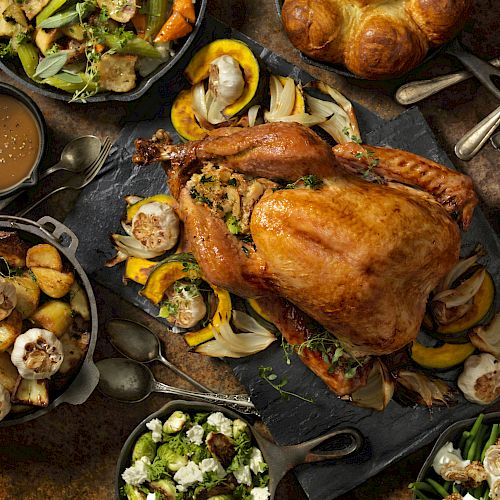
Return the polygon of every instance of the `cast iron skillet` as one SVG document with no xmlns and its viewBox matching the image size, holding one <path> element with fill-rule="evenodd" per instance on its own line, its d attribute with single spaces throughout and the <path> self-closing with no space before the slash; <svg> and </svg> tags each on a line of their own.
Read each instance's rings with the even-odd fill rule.
<svg viewBox="0 0 500 500">
<path fill-rule="evenodd" d="M 120 495 L 120 489 L 124 484 L 121 475 L 124 470 L 129 467 L 134 444 L 143 433 L 147 432 L 146 423 L 155 418 L 164 419 L 174 411 L 179 410 L 186 412 L 221 412 L 233 419 L 237 418 L 246 422 L 258 446 L 262 452 L 265 461 L 268 465 L 270 481 L 269 486 L 271 500 L 273 499 L 279 482 L 289 470 L 300 464 L 317 462 L 342 458 L 348 456 L 361 448 L 363 439 L 359 431 L 350 427 L 343 427 L 330 432 L 312 440 L 290 446 L 279 446 L 271 442 L 264 437 L 247 421 L 238 414 L 226 408 L 212 404 L 179 400 L 168 403 L 156 412 L 144 419 L 132 432 L 123 446 L 117 464 L 115 478 L 115 499 L 123 499 Z M 350 440 L 349 445 L 334 451 L 312 451 L 317 447 L 335 437 L 342 435 L 347 436 Z"/>
<path fill-rule="evenodd" d="M 346 67 L 340 64 L 332 64 L 313 59 L 297 49 L 302 60 L 308 64 L 315 66 L 324 70 L 333 72 L 349 78 L 368 81 L 376 81 L 378 80 L 369 80 L 363 77 L 357 75 L 348 70 Z M 419 65 L 408 71 L 411 72 L 423 65 L 443 51 L 447 44 L 442 45 L 429 50 L 426 56 Z M 280 21 L 281 21 L 281 11 L 284 0 L 274 0 Z M 397 77 L 384 79 L 378 81 L 390 80 L 401 78 L 403 75 Z"/>
<path fill-rule="evenodd" d="M 0 428 L 29 421 L 44 415 L 62 403 L 68 403 L 74 405 L 82 404 L 86 401 L 97 385 L 99 378 L 99 373 L 93 361 L 93 354 L 97 340 L 98 320 L 96 302 L 90 283 L 84 271 L 75 256 L 78 245 L 78 240 L 74 233 L 58 221 L 48 216 L 43 217 L 36 222 L 22 218 L 0 214 L 0 231 L 17 231 L 19 235 L 30 241 L 48 243 L 54 246 L 71 264 L 87 295 L 91 314 L 91 335 L 88 350 L 78 373 L 64 391 L 53 400 L 47 407 L 17 416 L 11 413 L 0 423 Z"/>
<path fill-rule="evenodd" d="M 154 82 L 168 74 L 169 72 L 183 56 L 195 39 L 204 20 L 207 0 L 196 0 L 195 6 L 197 13 L 196 21 L 192 31 L 179 48 L 173 58 L 139 81 L 138 85 L 132 90 L 125 93 L 105 92 L 99 93 L 86 99 L 86 102 L 127 101 L 132 101 L 138 99 L 151 87 Z M 47 85 L 39 84 L 33 81 L 26 75 L 18 58 L 10 60 L 4 60 L 0 59 L 0 70 L 2 70 L 11 77 L 18 83 L 23 84 L 31 90 L 44 96 L 64 101 L 70 101 L 72 94 Z"/>
<path fill-rule="evenodd" d="M 432 466 L 433 461 L 437 453 L 447 441 L 457 442 L 461 436 L 463 431 L 470 429 L 476 420 L 476 418 L 470 418 L 472 419 L 462 420 L 455 423 L 446 429 L 438 438 L 433 448 L 422 467 L 419 473 L 416 481 L 423 481 Z M 500 422 L 500 412 L 492 412 L 485 415 L 483 422 L 486 423 L 496 423 Z M 418 500 L 414 492 L 412 499 L 414 500 Z"/>
</svg>

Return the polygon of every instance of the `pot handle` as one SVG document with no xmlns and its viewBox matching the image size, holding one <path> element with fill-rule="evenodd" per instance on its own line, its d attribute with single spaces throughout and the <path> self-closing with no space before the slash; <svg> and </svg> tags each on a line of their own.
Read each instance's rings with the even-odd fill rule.
<svg viewBox="0 0 500 500">
<path fill-rule="evenodd" d="M 37 221 L 37 224 L 44 230 L 50 234 L 58 243 L 64 247 L 72 257 L 75 257 L 79 242 L 77 236 L 66 226 L 57 220 L 49 216 L 44 216 Z"/>
<path fill-rule="evenodd" d="M 86 359 L 82 365 L 79 373 L 73 382 L 65 392 L 61 395 L 61 402 L 65 402 L 74 405 L 84 404 L 96 387 L 99 381 L 99 372 L 93 361 L 90 359 Z"/>
<path fill-rule="evenodd" d="M 363 443 L 363 436 L 357 429 L 350 427 L 344 427 L 330 432 L 311 440 L 295 445 L 283 447 L 284 452 L 292 458 L 293 467 L 300 464 L 317 462 L 342 458 L 347 456 L 355 452 L 360 449 Z M 350 439 L 350 443 L 343 448 L 331 451 L 321 451 L 313 452 L 314 449 L 333 438 L 342 435 L 346 436 Z"/>
</svg>

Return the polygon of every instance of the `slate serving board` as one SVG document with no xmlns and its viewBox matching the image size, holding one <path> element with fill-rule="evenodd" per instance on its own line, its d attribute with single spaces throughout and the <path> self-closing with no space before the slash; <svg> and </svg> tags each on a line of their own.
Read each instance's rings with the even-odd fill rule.
<svg viewBox="0 0 500 500">
<path fill-rule="evenodd" d="M 242 359 L 228 361 L 247 389 L 278 444 L 287 445 L 309 439 L 340 425 L 351 425 L 359 428 L 366 438 L 366 445 L 360 453 L 343 461 L 301 466 L 296 469 L 296 475 L 309 497 L 314 500 L 330 500 L 350 490 L 390 464 L 431 441 L 446 427 L 457 420 L 473 416 L 483 409 L 462 399 L 454 408 L 427 409 L 403 407 L 393 401 L 384 412 L 380 413 L 354 407 L 331 394 L 321 380 L 313 374 L 293 354 L 291 366 L 286 365 L 281 347 L 275 344 L 264 352 Z M 233 37 L 245 41 L 272 72 L 291 76 L 304 83 L 313 79 L 310 75 L 287 62 L 250 39 L 208 16 L 205 28 L 184 60 L 179 65 L 179 73 L 174 79 L 160 81 L 138 102 L 129 124 L 125 126 L 101 175 L 82 192 L 73 211 L 64 222 L 79 236 L 78 259 L 90 277 L 156 317 L 157 309 L 137 294 L 139 287 L 133 284 L 124 287 L 122 282 L 123 266 L 107 269 L 102 266 L 114 253 L 107 235 L 120 230 L 119 222 L 124 212 L 123 197 L 130 194 L 146 196 L 166 191 L 165 176 L 161 166 L 137 167 L 132 164 L 133 140 L 138 137 L 148 137 L 159 128 L 164 128 L 175 135 L 169 119 L 170 104 L 180 89 L 186 86 L 181 70 L 195 50 L 216 38 Z M 386 122 L 365 108 L 355 105 L 361 131 L 365 143 L 405 149 L 451 166 L 451 162 L 439 147 L 423 117 L 416 108 L 408 110 L 394 120 Z M 467 253 L 480 241 L 488 251 L 487 263 L 498 288 L 500 284 L 500 243 L 480 211 L 476 210 L 472 227 L 463 237 L 463 253 Z M 279 377 L 289 379 L 286 389 L 315 399 L 313 404 L 294 398 L 287 401 L 280 398 L 278 393 L 257 376 L 260 365 L 272 367 Z M 450 372 L 446 378 L 455 379 L 456 373 Z"/>
</svg>

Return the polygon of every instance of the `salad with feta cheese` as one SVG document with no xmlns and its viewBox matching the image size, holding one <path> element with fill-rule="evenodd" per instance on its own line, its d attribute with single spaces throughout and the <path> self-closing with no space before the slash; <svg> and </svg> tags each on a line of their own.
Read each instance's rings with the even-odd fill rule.
<svg viewBox="0 0 500 500">
<path fill-rule="evenodd" d="M 177 410 L 173 412 L 164 422 L 156 418 L 146 424 L 148 431 L 140 436 L 133 447 L 130 466 L 121 474 L 125 484 L 121 490 L 122 497 L 131 500 L 266 500 L 270 498 L 268 467 L 264 460 L 260 449 L 255 446 L 247 423 L 242 420 L 229 418 L 221 412 L 208 413 L 204 412 L 188 413 Z"/>
</svg>

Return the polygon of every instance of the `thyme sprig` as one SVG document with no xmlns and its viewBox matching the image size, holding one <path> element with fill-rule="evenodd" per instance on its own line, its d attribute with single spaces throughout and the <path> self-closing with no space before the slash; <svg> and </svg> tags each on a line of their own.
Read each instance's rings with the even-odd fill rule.
<svg viewBox="0 0 500 500">
<path fill-rule="evenodd" d="M 270 384 L 273 388 L 279 392 L 281 397 L 286 400 L 290 400 L 290 397 L 294 397 L 313 404 L 314 400 L 287 390 L 282 388 L 289 382 L 286 378 L 279 381 L 277 375 L 273 372 L 273 368 L 268 366 L 259 366 L 259 377 L 263 380 Z"/>
<path fill-rule="evenodd" d="M 382 177 L 376 174 L 373 170 L 379 165 L 380 161 L 375 155 L 374 151 L 362 145 L 362 141 L 360 137 L 352 134 L 348 127 L 344 127 L 343 132 L 351 141 L 361 146 L 363 150 L 356 152 L 353 156 L 357 159 L 366 159 L 368 164 L 367 169 L 363 173 L 363 177 L 367 180 L 372 182 L 385 183 Z"/>
</svg>

